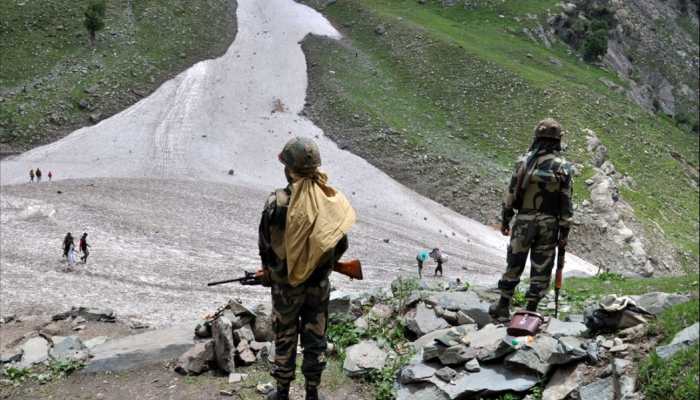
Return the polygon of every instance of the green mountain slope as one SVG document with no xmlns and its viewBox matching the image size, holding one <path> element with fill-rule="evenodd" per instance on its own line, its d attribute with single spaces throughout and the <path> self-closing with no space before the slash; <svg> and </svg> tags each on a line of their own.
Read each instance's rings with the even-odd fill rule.
<svg viewBox="0 0 700 400">
<path fill-rule="evenodd" d="M 308 38 L 304 45 L 311 75 L 307 112 L 336 142 L 369 160 L 408 185 L 442 203 L 486 223 L 498 223 L 499 204 L 514 160 L 528 147 L 535 122 L 547 116 L 558 118 L 566 129 L 567 157 L 584 168 L 576 179 L 575 202 L 580 203 L 590 196 L 584 181 L 592 174 L 584 129 L 592 129 L 609 149 L 610 158 L 619 172 L 630 177 L 631 186 L 621 188 L 622 196 L 635 210 L 655 255 L 668 252 L 670 247 L 678 249 L 675 268 L 698 256 L 698 136 L 679 130 L 669 119 L 648 114 L 621 94 L 607 87 L 600 78 L 624 85 L 612 72 L 584 63 L 564 45 L 556 44 L 550 50 L 527 38 L 522 29 L 542 22 L 549 10 L 556 10 L 556 0 L 469 1 L 470 7 L 460 6 L 444 8 L 436 0 L 421 4 L 413 0 L 349 0 L 318 7 L 346 37 L 341 43 L 321 38 Z M 603 234 L 578 226 L 579 238 L 573 250 L 613 270 L 616 254 L 597 254 L 595 235 Z"/>
<path fill-rule="evenodd" d="M 84 125 L 92 123 L 120 111 L 155 89 L 164 81 L 198 61 L 224 54 L 235 34 L 235 1 L 211 0 L 192 2 L 184 0 L 108 0 L 104 29 L 98 33 L 95 49 L 88 46 L 88 36 L 83 24 L 83 15 L 89 0 L 48 0 L 42 1 L 6 0 L 0 8 L 0 150 L 5 152 L 25 150 L 34 145 L 46 143 Z"/>
</svg>

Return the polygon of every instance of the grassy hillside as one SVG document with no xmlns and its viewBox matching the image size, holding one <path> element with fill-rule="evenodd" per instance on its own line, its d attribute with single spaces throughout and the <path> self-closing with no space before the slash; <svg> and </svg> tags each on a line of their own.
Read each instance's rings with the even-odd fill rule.
<svg viewBox="0 0 700 400">
<path fill-rule="evenodd" d="M 603 83 L 601 78 L 623 85 L 612 72 L 585 63 L 559 43 L 549 49 L 529 39 L 522 31 L 544 22 L 549 11 L 558 13 L 557 0 L 515 1 L 470 1 L 471 7 L 460 6 L 443 8 L 437 0 L 422 5 L 414 0 L 349 0 L 322 7 L 323 11 L 346 37 L 342 43 L 313 37 L 305 43 L 311 74 L 309 115 L 342 145 L 370 160 L 410 186 L 463 213 L 489 223 L 497 222 L 501 196 L 514 159 L 528 147 L 535 122 L 549 115 L 560 120 L 566 130 L 567 158 L 584 165 L 591 157 L 586 153 L 584 128 L 593 129 L 608 148 L 611 159 L 619 171 L 631 177 L 634 184 L 621 192 L 652 236 L 666 238 L 683 251 L 697 258 L 698 250 L 698 136 L 681 131 L 670 120 L 648 114 Z M 593 172 L 587 166 L 576 180 L 575 200 L 578 204 L 589 196 L 584 181 Z"/>
<path fill-rule="evenodd" d="M 223 54 L 235 35 L 235 0 L 209 0 L 193 2 L 182 0 L 108 0 L 104 30 L 99 31 L 95 48 L 88 46 L 88 36 L 83 24 L 83 15 L 89 0 L 48 0 L 44 1 L 6 0 L 0 8 L 0 140 L 0 151 L 17 151 L 58 138 L 78 127 L 92 123 L 120 111 L 155 89 L 164 81 L 197 61 Z"/>
</svg>

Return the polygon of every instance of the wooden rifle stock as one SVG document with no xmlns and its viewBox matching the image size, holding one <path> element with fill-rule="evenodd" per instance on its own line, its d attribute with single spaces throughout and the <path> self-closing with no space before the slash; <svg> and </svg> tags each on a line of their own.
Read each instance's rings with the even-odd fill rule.
<svg viewBox="0 0 700 400">
<path fill-rule="evenodd" d="M 347 276 L 353 279 L 362 280 L 363 278 L 361 263 L 358 259 L 354 259 L 347 261 L 337 261 L 332 271 L 334 271 Z"/>
</svg>

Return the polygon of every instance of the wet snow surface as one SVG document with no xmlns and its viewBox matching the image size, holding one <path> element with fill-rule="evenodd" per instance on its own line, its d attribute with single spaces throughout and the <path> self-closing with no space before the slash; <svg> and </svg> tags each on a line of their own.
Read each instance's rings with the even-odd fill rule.
<svg viewBox="0 0 700 400">
<path fill-rule="evenodd" d="M 315 11 L 289 0 L 238 0 L 239 31 L 233 44 L 224 57 L 196 64 L 135 105 L 97 125 L 78 130 L 64 139 L 1 162 L 2 202 L 0 305 L 4 313 L 33 304 L 51 304 L 57 311 L 75 305 L 110 306 L 119 313 L 162 326 L 202 316 L 232 295 L 251 302 L 266 294 L 266 289 L 235 286 L 205 287 L 207 281 L 227 278 L 257 267 L 257 223 L 268 192 L 285 184 L 277 154 L 292 134 L 312 137 L 319 141 L 325 168 L 333 185 L 344 191 L 358 211 L 359 221 L 350 235 L 351 249 L 348 255 L 363 260 L 366 281 L 354 283 L 339 275 L 333 278 L 336 287 L 361 290 L 388 285 L 395 275 L 414 273 L 416 251 L 438 246 L 451 256 L 444 275 L 494 285 L 504 266 L 506 240 L 496 232 L 412 192 L 353 154 L 341 150 L 310 122 L 297 114 L 303 108 L 306 86 L 306 63 L 298 42 L 309 33 L 339 37 L 331 25 Z M 62 273 L 61 240 L 68 230 L 77 238 L 86 229 L 93 247 L 88 265 L 73 273 Z M 63 180 L 39 184 L 25 184 L 29 169 L 37 166 Z M 571 255 L 566 268 L 594 272 L 591 265 Z"/>
</svg>

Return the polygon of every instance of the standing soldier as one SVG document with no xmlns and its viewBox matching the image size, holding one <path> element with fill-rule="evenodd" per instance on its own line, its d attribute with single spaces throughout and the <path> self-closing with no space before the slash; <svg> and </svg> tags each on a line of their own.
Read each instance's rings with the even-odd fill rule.
<svg viewBox="0 0 700 400">
<path fill-rule="evenodd" d="M 327 184 L 327 176 L 317 168 L 322 164 L 317 143 L 307 138 L 293 138 L 284 147 L 278 158 L 285 166 L 284 171 L 289 184 L 286 188 L 278 189 L 269 196 L 262 214 L 259 230 L 259 245 L 262 267 L 256 274 L 266 285 L 270 285 L 273 309 L 273 327 L 275 334 L 275 354 L 271 374 L 277 382 L 277 389 L 268 395 L 268 399 L 285 400 L 289 398 L 289 387 L 295 376 L 297 345 L 300 334 L 303 351 L 302 371 L 305 378 L 307 400 L 319 399 L 318 389 L 326 363 L 325 352 L 327 347 L 326 334 L 330 285 L 328 277 L 348 246 L 346 233 L 355 221 L 355 213 L 344 195 Z"/>
<path fill-rule="evenodd" d="M 548 290 L 555 258 L 555 249 L 558 244 L 565 248 L 573 214 L 571 164 L 561 156 L 561 125 L 553 119 L 545 119 L 538 123 L 534 132 L 534 140 L 527 154 L 517 162 L 503 203 L 501 233 L 506 236 L 511 235 L 507 256 L 507 269 L 498 284 L 501 294 L 500 300 L 496 304 L 492 304 L 489 310 L 494 319 L 508 319 L 510 315 L 509 306 L 530 252 L 531 281 L 529 290 L 526 294 L 527 310 L 536 311 L 539 302 Z M 515 213 L 514 209 L 518 211 L 513 224 L 511 233 L 510 222 Z"/>
</svg>

